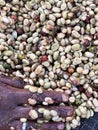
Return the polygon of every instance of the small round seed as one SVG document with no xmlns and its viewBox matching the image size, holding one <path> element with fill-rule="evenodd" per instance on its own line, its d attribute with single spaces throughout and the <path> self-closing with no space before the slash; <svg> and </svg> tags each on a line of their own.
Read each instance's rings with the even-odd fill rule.
<svg viewBox="0 0 98 130">
<path fill-rule="evenodd" d="M 20 118 L 20 120 L 22 123 L 27 121 L 27 119 L 25 118 Z"/>
<path fill-rule="evenodd" d="M 75 111 L 78 116 L 81 116 L 81 113 L 79 109 L 76 109 Z"/>
<path fill-rule="evenodd" d="M 72 121 L 73 117 L 66 117 L 66 122 Z"/>
<path fill-rule="evenodd" d="M 83 72 L 83 68 L 82 67 L 78 67 L 77 69 L 77 73 L 81 74 Z"/>
<path fill-rule="evenodd" d="M 58 13 L 60 12 L 60 8 L 57 7 L 53 7 L 52 10 L 53 12 Z"/>
<path fill-rule="evenodd" d="M 91 115 L 90 110 L 88 110 L 87 113 L 86 117 L 87 119 L 90 118 L 90 113 Z"/>
<path fill-rule="evenodd" d="M 54 102 L 50 97 L 46 97 L 45 100 L 45 102 L 49 104 L 53 104 Z"/>
<path fill-rule="evenodd" d="M 80 37 L 80 35 L 77 31 L 73 30 L 72 33 L 73 37 L 78 38 Z"/>
<path fill-rule="evenodd" d="M 43 90 L 40 86 L 40 89 L 39 87 L 37 92 L 39 93 L 43 93 Z"/>
<path fill-rule="evenodd" d="M 3 6 L 5 5 L 5 1 L 4 0 L 0 0 L 0 5 Z"/>
<path fill-rule="evenodd" d="M 57 116 L 58 114 L 55 110 L 51 110 L 50 112 L 53 117 Z"/>
<path fill-rule="evenodd" d="M 30 92 L 34 93 L 38 91 L 38 88 L 34 86 L 31 86 L 29 89 Z"/>
<path fill-rule="evenodd" d="M 39 108 L 38 111 L 40 113 L 44 113 L 45 108 Z"/>
<path fill-rule="evenodd" d="M 83 93 L 82 92 L 81 97 L 85 100 L 87 100 L 87 96 Z"/>
<path fill-rule="evenodd" d="M 96 108 L 97 106 L 98 108 L 98 101 L 95 97 L 93 100 L 93 103 Z"/>
<path fill-rule="evenodd" d="M 68 70 L 69 73 L 73 73 L 74 72 L 74 68 L 73 67 L 69 67 Z"/>
<path fill-rule="evenodd" d="M 30 110 L 29 115 L 33 120 L 37 119 L 38 118 L 38 114 L 37 111 L 33 110 Z"/>
<path fill-rule="evenodd" d="M 75 51 L 79 50 L 80 48 L 80 44 L 75 44 L 73 45 L 72 46 L 72 50 Z"/>
<path fill-rule="evenodd" d="M 65 10 L 66 8 L 66 3 L 63 3 L 61 6 L 61 10 Z"/>
<path fill-rule="evenodd" d="M 85 56 L 89 58 L 93 58 L 94 56 L 94 54 L 90 52 L 85 52 Z"/>
<path fill-rule="evenodd" d="M 40 21 L 43 22 L 45 21 L 45 17 L 46 17 L 44 13 L 41 13 L 40 17 Z"/>
<path fill-rule="evenodd" d="M 74 120 L 73 118 L 72 123 L 77 126 L 78 124 L 78 122 L 75 118 Z"/>
<path fill-rule="evenodd" d="M 35 99 L 33 99 L 29 98 L 28 101 L 30 105 L 35 105 L 37 103 Z"/>
<path fill-rule="evenodd" d="M 59 118 L 58 114 L 57 116 L 52 117 L 52 119 L 54 122 L 58 122 Z"/>
<path fill-rule="evenodd" d="M 12 51 L 8 50 L 9 51 L 5 51 L 2 53 L 6 56 L 10 56 L 14 53 Z"/>
<path fill-rule="evenodd" d="M 87 108 L 85 107 L 79 106 L 79 109 L 81 113 L 85 116 L 87 111 Z"/>
<path fill-rule="evenodd" d="M 45 117 L 49 117 L 50 115 L 50 111 L 48 110 L 44 110 L 43 115 Z"/>
<path fill-rule="evenodd" d="M 69 100 L 71 103 L 75 102 L 75 97 L 70 97 Z"/>
</svg>

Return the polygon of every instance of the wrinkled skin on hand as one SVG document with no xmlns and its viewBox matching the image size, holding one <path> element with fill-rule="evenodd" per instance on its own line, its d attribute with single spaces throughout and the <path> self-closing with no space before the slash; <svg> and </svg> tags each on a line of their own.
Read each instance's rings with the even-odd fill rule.
<svg viewBox="0 0 98 130">
<path fill-rule="evenodd" d="M 56 110 L 61 117 L 63 117 L 72 116 L 74 112 L 72 107 L 66 106 L 67 105 L 63 106 L 56 105 L 55 107 L 55 103 L 58 104 L 56 103 L 60 104 L 62 102 L 64 103 L 68 101 L 68 96 L 63 92 L 46 91 L 46 89 L 42 94 L 34 93 L 34 94 L 28 91 L 30 90 L 23 89 L 25 84 L 23 80 L 21 79 L 13 79 L 13 78 L 2 75 L 0 75 L 0 130 L 12 130 L 10 129 L 14 127 L 14 130 L 22 130 L 22 122 L 20 122 L 20 118 L 27 118 L 27 125 L 26 130 L 32 130 L 32 128 L 34 128 L 38 130 L 63 130 L 64 128 L 64 123 L 62 122 L 57 122 L 49 121 L 51 122 L 41 124 L 41 126 L 36 125 L 36 120 L 32 120 L 28 113 L 33 108 L 28 104 L 28 100 L 29 98 L 36 99 L 37 103 L 37 104 L 41 104 L 44 101 L 45 97 L 51 97 L 54 101 L 54 102 L 53 106 L 49 106 L 50 111 L 52 109 Z M 37 106 L 33 107 L 34 110 L 39 110 L 37 109 L 41 106 L 37 105 L 39 106 L 35 105 Z M 38 117 L 42 119 L 44 117 L 39 113 L 38 112 Z M 65 96 L 66 100 L 63 100 L 63 98 L 61 98 Z M 28 105 L 23 105 L 26 104 Z M 45 107 L 44 105 L 43 107 Z M 48 106 L 47 107 L 48 109 Z"/>
<path fill-rule="evenodd" d="M 20 93 L 21 93 L 21 96 L 23 96 L 26 91 L 21 89 L 15 88 L 16 87 L 20 87 L 21 85 L 21 88 L 23 84 L 24 86 L 24 81 L 23 83 L 20 79 L 19 81 L 17 80 L 16 79 L 14 83 L 11 78 L 6 79 L 8 78 L 4 76 L 0 76 L 0 130 L 9 130 L 11 126 L 15 126 L 11 124 L 18 124 L 18 120 L 22 117 L 28 117 L 28 113 L 31 108 L 30 106 L 24 107 L 23 108 L 22 103 L 20 107 L 20 102 L 18 102 L 17 98 Z M 17 130 L 18 130 L 18 128 L 17 126 Z M 8 82 L 9 81 L 11 82 Z M 14 86 L 15 85 L 17 86 Z M 20 130 L 20 127 L 19 129 Z"/>
</svg>

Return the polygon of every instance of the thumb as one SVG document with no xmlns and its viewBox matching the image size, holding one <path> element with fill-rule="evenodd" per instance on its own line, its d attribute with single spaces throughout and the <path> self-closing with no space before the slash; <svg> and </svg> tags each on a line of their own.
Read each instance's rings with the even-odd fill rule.
<svg viewBox="0 0 98 130">
<path fill-rule="evenodd" d="M 10 77 L 2 74 L 1 76 L 0 74 L 0 82 L 4 83 L 11 86 L 16 88 L 23 89 L 26 84 L 26 82 L 24 82 L 22 78 L 20 78 Z"/>
</svg>

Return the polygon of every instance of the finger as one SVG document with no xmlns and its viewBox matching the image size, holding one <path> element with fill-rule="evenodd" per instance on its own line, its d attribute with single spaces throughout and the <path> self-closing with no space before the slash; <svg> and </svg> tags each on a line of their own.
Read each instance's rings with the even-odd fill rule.
<svg viewBox="0 0 98 130">
<path fill-rule="evenodd" d="M 6 93 L 6 96 L 10 95 L 10 99 L 11 99 L 16 102 L 13 103 L 17 105 L 17 96 L 14 94 L 17 92 L 23 93 L 22 92 L 26 90 L 23 89 L 18 89 L 9 85 L 5 84 L 5 83 L 0 81 L 0 90 L 2 93 L 1 92 L 0 96 L 6 97 L 4 96 Z M 26 92 L 27 92 L 28 91 L 26 91 Z"/>
<path fill-rule="evenodd" d="M 32 93 L 27 90 L 21 90 L 23 91 L 19 91 L 15 93 L 17 101 L 19 104 L 25 104 L 23 103 L 27 104 L 29 99 L 31 99 L 35 100 L 36 104 L 41 104 L 46 105 L 51 104 L 55 104 L 68 102 L 69 95 L 68 95 L 64 92 L 57 91 L 53 91 L 43 90 L 43 92 L 41 93 L 35 92 L 37 93 Z"/>
<path fill-rule="evenodd" d="M 16 120 L 10 123 L 6 126 L 4 127 L 8 128 L 3 130 L 22 130 L 23 123 L 18 120 Z M 24 127 L 26 128 L 26 126 Z M 26 130 L 27 129 L 25 129 L 25 130 Z"/>
<path fill-rule="evenodd" d="M 5 90 L 6 86 L 4 83 L 0 82 L 0 91 Z"/>
<path fill-rule="evenodd" d="M 74 112 L 74 111 L 73 107 L 69 106 L 65 106 L 61 105 L 62 106 L 53 106 L 49 107 L 50 112 L 52 110 L 53 110 L 57 112 L 58 116 L 62 117 L 73 116 Z M 47 107 L 46 108 L 47 110 Z"/>
<path fill-rule="evenodd" d="M 12 119 L 16 119 L 25 118 L 30 120 L 34 120 L 41 119 L 43 120 L 48 118 L 49 120 L 58 121 L 61 117 L 65 119 L 67 117 L 72 117 L 74 113 L 74 111 L 72 107 L 66 106 L 57 106 L 43 107 L 40 106 L 32 108 L 33 107 L 26 106 L 28 107 L 20 107 L 16 108 L 15 112 L 13 112 L 17 114 L 13 115 L 14 118 Z M 55 120 L 55 116 L 57 119 Z"/>
<path fill-rule="evenodd" d="M 48 90 L 44 90 L 43 93 L 37 95 L 39 96 L 39 99 L 42 102 L 46 100 L 48 100 L 47 97 L 48 97 L 53 100 L 55 103 L 67 102 L 68 101 L 68 95 L 65 92 L 60 92 L 60 91 L 48 91 Z M 46 98 L 46 99 L 45 99 Z"/>
<path fill-rule="evenodd" d="M 0 75 L 0 82 L 4 83 L 13 87 L 20 88 L 25 88 L 23 87 L 27 84 L 22 80 L 24 79 L 19 78 L 15 78 L 9 77 L 5 75 Z"/>
<path fill-rule="evenodd" d="M 9 129 L 4 129 L 7 130 L 12 130 L 10 128 L 13 128 L 15 130 L 64 130 L 65 127 L 63 122 L 57 122 L 53 123 L 53 122 L 38 124 L 40 123 L 28 121 L 23 123 L 19 121 L 13 121 L 9 126 Z"/>
<path fill-rule="evenodd" d="M 53 121 L 57 121 L 61 118 L 67 119 L 65 118 L 67 117 L 72 117 L 74 114 L 74 109 L 72 107 L 68 106 L 49 106 L 45 107 L 40 106 L 36 107 L 33 107 L 31 111 L 29 112 L 29 116 L 34 120 L 35 119 L 47 119 L 47 117 L 50 121 L 52 118 Z M 37 117 L 36 115 L 36 118 L 34 116 L 36 112 Z"/>
<path fill-rule="evenodd" d="M 4 95 L 5 95 L 5 92 L 7 95 L 8 93 L 12 93 L 13 94 L 16 91 L 16 88 L 13 88 L 12 87 L 0 81 L 0 91 L 4 92 Z M 2 92 L 1 95 L 3 94 Z M 12 92 L 13 92 L 13 93 Z"/>
<path fill-rule="evenodd" d="M 35 123 L 30 122 L 28 123 L 27 124 L 27 129 L 25 130 L 30 130 L 30 128 L 32 128 L 36 130 L 64 130 L 65 127 L 63 122 L 56 122 L 58 123 L 54 122 L 56 123 L 52 122 L 44 123 L 40 124 L 33 122 Z"/>
<path fill-rule="evenodd" d="M 13 120 L 19 120 L 21 118 L 25 118 L 31 120 L 30 116 L 29 115 L 30 110 L 32 110 L 32 107 L 28 106 L 23 106 L 25 107 L 18 107 L 14 110 L 13 115 Z"/>
</svg>

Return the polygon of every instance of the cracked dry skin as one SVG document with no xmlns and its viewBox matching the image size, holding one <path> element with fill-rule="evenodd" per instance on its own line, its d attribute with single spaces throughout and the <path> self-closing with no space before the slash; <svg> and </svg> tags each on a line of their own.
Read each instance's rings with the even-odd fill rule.
<svg viewBox="0 0 98 130">
<path fill-rule="evenodd" d="M 62 106 L 58 105 L 62 102 L 63 103 L 68 102 L 68 95 L 67 95 L 63 92 L 48 91 L 46 90 L 42 92 L 44 93 L 32 93 L 28 91 L 30 90 L 23 89 L 26 84 L 22 79 L 15 79 L 11 77 L 3 76 L 5 75 L 0 75 L 0 130 L 9 130 L 14 127 L 15 129 L 13 130 L 21 130 L 22 128 L 22 122 L 20 122 L 20 118 L 26 118 L 27 120 L 27 125 L 26 130 L 30 130 L 30 129 L 34 128 L 38 130 L 64 130 L 64 127 L 65 123 L 63 122 L 53 122 L 51 119 L 49 122 L 38 125 L 37 120 L 32 120 L 30 116 L 29 115 L 30 110 L 36 110 L 38 113 L 38 119 L 42 119 L 44 118 L 42 114 L 38 112 L 38 109 L 43 107 L 44 108 L 50 110 L 55 110 L 61 118 L 62 117 L 72 117 L 74 113 L 74 111 L 72 107 L 68 106 Z M 45 99 L 45 97 L 49 97 L 55 102 L 50 106 L 46 106 L 42 105 L 42 103 Z M 33 107 L 28 104 L 28 101 L 29 98 L 35 99 L 37 102 L 38 103 L 34 106 Z M 65 95 L 66 99 L 65 101 L 63 100 L 62 95 Z M 27 105 L 24 106 L 24 104 L 27 104 Z"/>
</svg>

